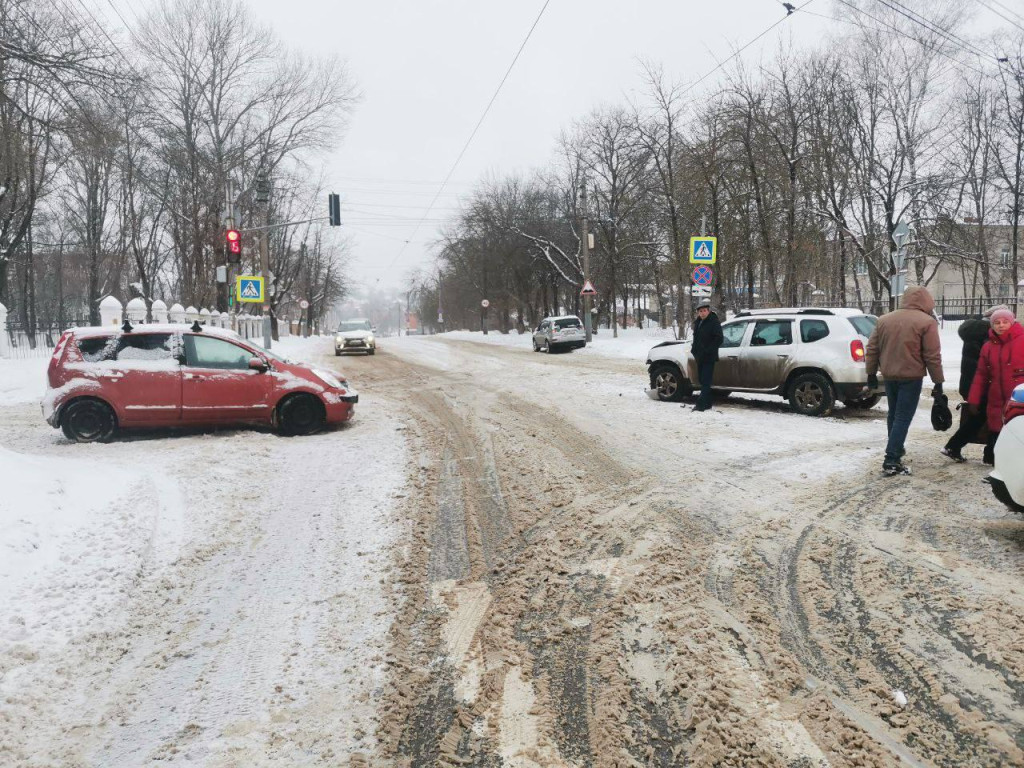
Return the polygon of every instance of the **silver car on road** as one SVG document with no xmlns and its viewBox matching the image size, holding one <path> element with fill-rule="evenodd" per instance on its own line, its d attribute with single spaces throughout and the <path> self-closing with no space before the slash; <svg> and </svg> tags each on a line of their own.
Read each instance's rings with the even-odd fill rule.
<svg viewBox="0 0 1024 768">
<path fill-rule="evenodd" d="M 724 393 L 735 391 L 778 395 L 788 399 L 794 410 L 805 415 L 822 416 L 831 413 L 837 398 L 850 408 L 869 409 L 880 400 L 880 391 L 868 391 L 865 361 L 866 343 L 877 321 L 875 316 L 847 308 L 782 308 L 743 311 L 721 326 L 724 339 L 714 373 L 713 390 Z M 648 354 L 647 363 L 651 387 L 661 400 L 674 401 L 692 394 L 698 383 L 697 367 L 688 341 L 668 341 L 653 347 Z"/>
<path fill-rule="evenodd" d="M 533 351 L 545 351 L 550 353 L 559 349 L 572 349 L 586 347 L 585 329 L 579 317 L 574 316 L 559 316 L 547 317 L 543 319 L 533 334 Z"/>
</svg>

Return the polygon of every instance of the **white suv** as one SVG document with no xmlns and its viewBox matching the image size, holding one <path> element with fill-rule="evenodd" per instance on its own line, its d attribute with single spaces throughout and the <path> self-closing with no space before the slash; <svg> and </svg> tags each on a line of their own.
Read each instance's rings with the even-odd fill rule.
<svg viewBox="0 0 1024 768">
<path fill-rule="evenodd" d="M 344 353 L 360 352 L 369 355 L 374 355 L 376 350 L 376 341 L 373 327 L 369 319 L 362 318 L 349 319 L 341 322 L 335 335 L 335 355 L 338 356 Z"/>
<path fill-rule="evenodd" d="M 742 311 L 721 326 L 724 338 L 714 372 L 713 390 L 725 393 L 733 391 L 773 394 L 787 398 L 794 410 L 805 415 L 821 416 L 830 414 L 837 398 L 852 408 L 866 409 L 873 407 L 881 397 L 880 391 L 868 391 L 865 362 L 866 343 L 877 321 L 876 317 L 854 309 L 840 308 L 784 308 Z M 674 401 L 689 395 L 698 387 L 697 366 L 688 341 L 668 341 L 651 348 L 647 358 L 651 388 L 661 400 Z"/>
</svg>

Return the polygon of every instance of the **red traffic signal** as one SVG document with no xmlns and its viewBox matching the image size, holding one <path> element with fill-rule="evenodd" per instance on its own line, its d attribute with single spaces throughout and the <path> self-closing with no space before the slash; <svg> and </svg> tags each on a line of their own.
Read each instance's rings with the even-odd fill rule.
<svg viewBox="0 0 1024 768">
<path fill-rule="evenodd" d="M 226 231 L 226 237 L 229 253 L 234 254 L 240 254 L 241 250 L 240 233 L 236 230 L 230 229 Z"/>
</svg>

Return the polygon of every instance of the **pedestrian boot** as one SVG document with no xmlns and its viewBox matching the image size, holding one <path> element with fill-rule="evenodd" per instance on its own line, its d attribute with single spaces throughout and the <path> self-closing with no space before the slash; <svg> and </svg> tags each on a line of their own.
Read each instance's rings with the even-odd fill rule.
<svg viewBox="0 0 1024 768">
<path fill-rule="evenodd" d="M 910 468 L 903 464 L 902 461 L 885 461 L 883 464 L 883 471 L 887 476 L 904 475 L 910 475 L 911 471 Z"/>
<path fill-rule="evenodd" d="M 940 453 L 958 463 L 962 463 L 966 462 L 966 459 L 958 449 L 952 449 L 947 446 L 941 449 Z"/>
</svg>

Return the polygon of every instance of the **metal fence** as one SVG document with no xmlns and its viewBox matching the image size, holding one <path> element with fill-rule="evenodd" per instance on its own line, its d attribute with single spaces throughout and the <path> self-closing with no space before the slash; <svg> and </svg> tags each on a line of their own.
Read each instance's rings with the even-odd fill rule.
<svg viewBox="0 0 1024 768">
<path fill-rule="evenodd" d="M 37 325 L 31 329 L 18 322 L 9 322 L 0 331 L 7 336 L 6 356 L 15 359 L 46 357 L 50 355 L 63 330 L 71 327 L 86 326 L 91 325 L 87 319 L 66 321 L 62 328 L 56 324 L 46 325 Z"/>
</svg>

